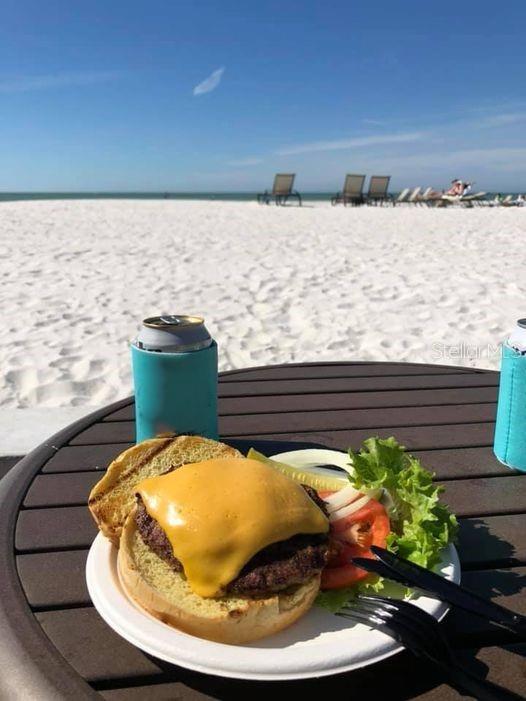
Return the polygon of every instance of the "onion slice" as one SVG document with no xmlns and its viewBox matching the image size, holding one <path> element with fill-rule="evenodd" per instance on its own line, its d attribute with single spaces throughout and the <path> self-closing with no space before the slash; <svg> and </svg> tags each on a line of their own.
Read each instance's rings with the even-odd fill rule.
<svg viewBox="0 0 526 701">
<path fill-rule="evenodd" d="M 324 498 L 328 512 L 331 513 L 336 511 L 355 501 L 358 497 L 363 496 L 361 492 L 350 485 L 349 485 Z"/>
<path fill-rule="evenodd" d="M 371 496 L 365 495 L 358 499 L 334 512 L 329 514 L 329 521 L 332 523 L 344 518 L 345 518 L 361 509 L 363 507 L 371 500 Z"/>
</svg>

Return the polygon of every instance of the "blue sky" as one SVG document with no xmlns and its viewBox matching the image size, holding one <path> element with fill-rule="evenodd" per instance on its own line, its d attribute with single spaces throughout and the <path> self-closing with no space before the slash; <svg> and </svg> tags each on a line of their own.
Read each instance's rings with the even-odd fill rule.
<svg viewBox="0 0 526 701">
<path fill-rule="evenodd" d="M 475 180 L 477 189 L 526 191 L 526 1 L 425 3 L 420 0 L 360 2 L 298 0 L 151 2 L 111 0 L 83 2 L 4 0 L 0 30 L 0 190 L 257 190 L 269 186 L 274 171 L 296 171 L 298 190 L 339 190 L 346 172 L 391 174 L 393 189 L 414 185 L 442 187 L 455 177 Z"/>
</svg>

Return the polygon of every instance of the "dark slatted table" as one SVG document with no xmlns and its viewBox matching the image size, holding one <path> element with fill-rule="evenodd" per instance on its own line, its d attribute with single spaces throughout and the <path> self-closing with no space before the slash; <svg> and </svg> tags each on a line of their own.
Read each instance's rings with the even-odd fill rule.
<svg viewBox="0 0 526 701">
<path fill-rule="evenodd" d="M 2 587 L 0 602 L 0 699 L 98 699 L 139 701 L 174 699 L 286 698 L 312 691 L 327 697 L 329 693 L 352 695 L 358 689 L 362 698 L 448 700 L 462 698 L 407 652 L 361 671 L 324 679 L 283 683 L 255 683 L 210 677 L 159 662 L 125 642 L 104 623 L 91 604 L 84 579 L 85 558 L 96 531 L 85 504 L 88 493 L 112 458 L 132 443 L 134 436 L 134 408 L 131 398 L 107 407 L 66 428 L 21 461 L 0 483 L 0 567 Z M 526 615 L 524 587 L 526 571 L 526 479 L 497 462 L 492 452 L 498 373 L 473 369 L 398 363 L 345 363 L 274 366 L 222 373 L 219 386 L 221 438 L 243 449 L 253 446 L 266 454 L 315 444 L 338 449 L 355 448 L 369 435 L 394 436 L 433 469 L 445 488 L 444 499 L 460 519 L 459 549 L 465 585 Z M 526 694 L 526 642 L 475 617 L 453 610 L 444 622 L 448 635 L 468 665 L 517 692 Z"/>
</svg>

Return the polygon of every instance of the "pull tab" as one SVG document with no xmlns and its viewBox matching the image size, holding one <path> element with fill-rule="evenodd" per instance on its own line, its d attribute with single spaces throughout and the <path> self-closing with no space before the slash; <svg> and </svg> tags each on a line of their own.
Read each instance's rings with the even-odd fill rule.
<svg viewBox="0 0 526 701">
<path fill-rule="evenodd" d="M 181 318 L 175 315 L 169 315 L 167 316 L 163 316 L 159 317 L 162 322 L 166 324 L 171 325 L 177 326 L 181 324 L 182 322 Z"/>
</svg>

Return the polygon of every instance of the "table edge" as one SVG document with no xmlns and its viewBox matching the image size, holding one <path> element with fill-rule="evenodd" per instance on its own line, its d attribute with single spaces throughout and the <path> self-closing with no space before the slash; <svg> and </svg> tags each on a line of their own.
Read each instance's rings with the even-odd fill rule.
<svg viewBox="0 0 526 701">
<path fill-rule="evenodd" d="M 0 697 L 14 699 L 38 698 L 44 701 L 68 701 L 72 698 L 89 701 L 100 699 L 100 695 L 67 663 L 50 641 L 34 616 L 25 597 L 18 575 L 13 544 L 18 513 L 25 494 L 35 475 L 48 460 L 75 435 L 109 414 L 130 404 L 134 398 L 127 398 L 113 403 L 91 413 L 56 433 L 18 462 L 0 482 L 0 568 L 3 574 L 2 591 L 2 603 L 0 607 L 0 668 L 10 672 L 0 676 Z"/>
<path fill-rule="evenodd" d="M 240 373 L 259 370 L 282 368 L 309 367 L 342 366 L 385 365 L 404 365 L 414 367 L 436 367 L 460 371 L 468 373 L 481 374 L 485 373 L 492 374 L 499 374 L 499 370 L 458 365 L 431 363 L 425 363 L 391 360 L 374 361 L 370 360 L 347 360 L 345 361 L 310 361 L 299 363 L 278 363 L 270 365 L 262 365 L 239 368 L 234 368 L 219 372 L 219 376 L 227 376 Z"/>
</svg>

